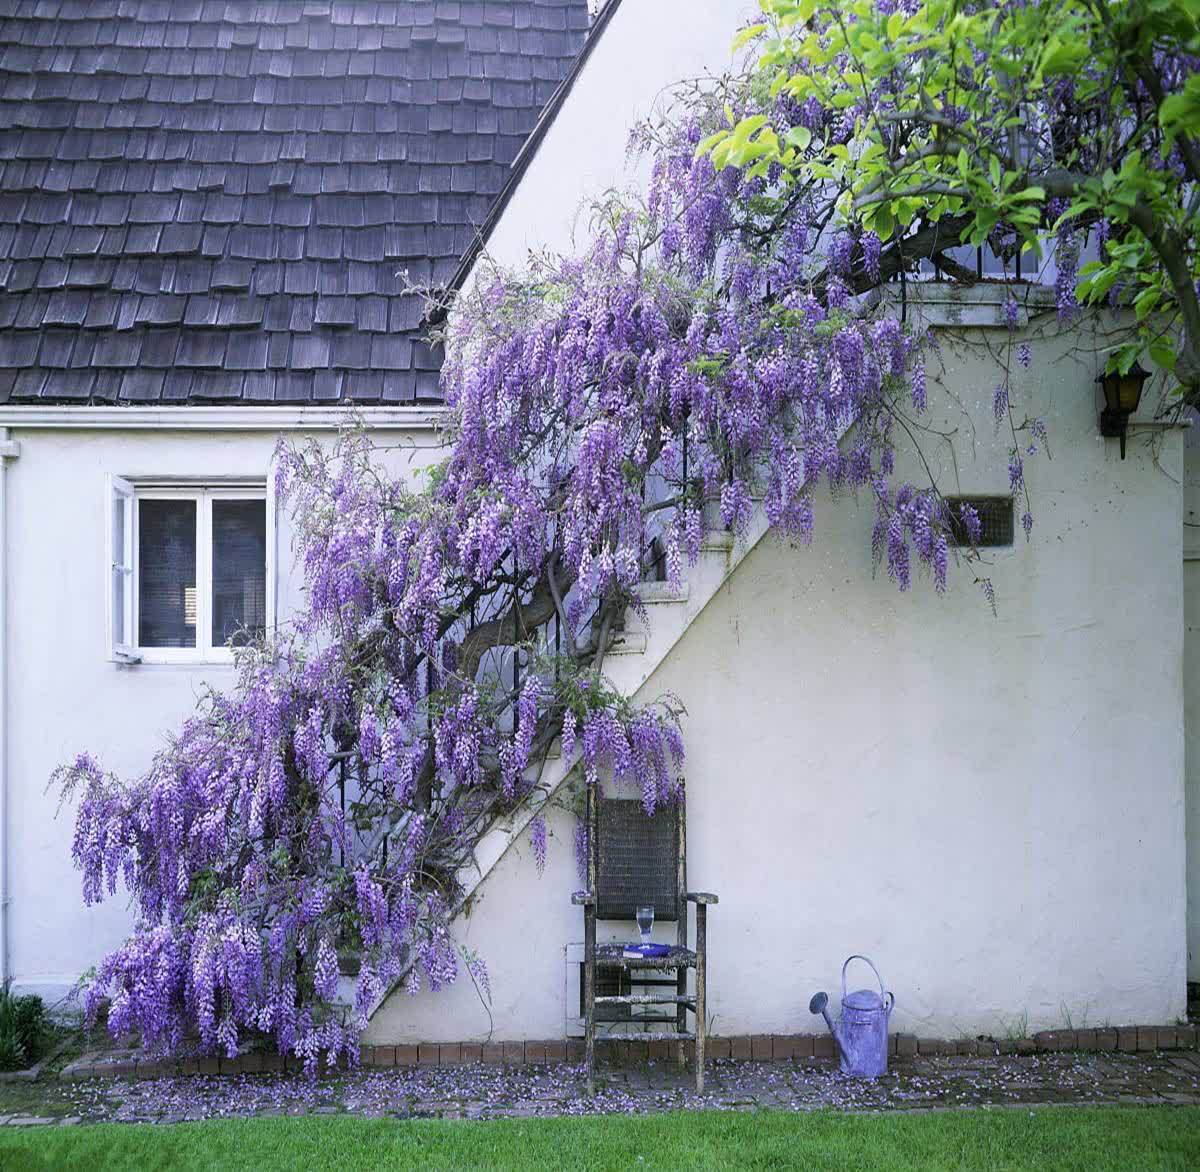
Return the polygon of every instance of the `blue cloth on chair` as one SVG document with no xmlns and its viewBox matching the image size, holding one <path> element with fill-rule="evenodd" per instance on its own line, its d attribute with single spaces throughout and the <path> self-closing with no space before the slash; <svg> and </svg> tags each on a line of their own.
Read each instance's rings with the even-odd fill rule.
<svg viewBox="0 0 1200 1172">
<path fill-rule="evenodd" d="M 643 957 L 661 957 L 667 955 L 670 950 L 670 945 L 655 943 L 645 944 L 638 943 L 624 945 L 625 953 L 636 953 Z"/>
</svg>

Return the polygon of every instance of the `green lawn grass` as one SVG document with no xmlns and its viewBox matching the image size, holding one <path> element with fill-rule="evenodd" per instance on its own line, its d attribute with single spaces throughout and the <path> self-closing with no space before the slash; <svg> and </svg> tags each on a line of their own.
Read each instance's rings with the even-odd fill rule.
<svg viewBox="0 0 1200 1172">
<path fill-rule="evenodd" d="M 9 1170 L 30 1168 L 115 1169 L 300 1168 L 304 1169 L 453 1168 L 742 1168 L 794 1166 L 870 1169 L 1123 1169 L 1200 1167 L 1200 1107 L 1111 1107 L 977 1110 L 915 1114 L 855 1115 L 829 1113 L 733 1112 L 678 1113 L 644 1117 L 509 1119 L 483 1122 L 403 1121 L 326 1116 L 232 1120 L 170 1125 L 108 1125 L 0 1129 L 0 1167 Z"/>
</svg>

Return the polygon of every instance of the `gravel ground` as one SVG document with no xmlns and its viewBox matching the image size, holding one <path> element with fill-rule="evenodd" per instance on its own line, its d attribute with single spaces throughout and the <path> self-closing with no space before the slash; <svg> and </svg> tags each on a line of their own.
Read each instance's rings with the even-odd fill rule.
<svg viewBox="0 0 1200 1172">
<path fill-rule="evenodd" d="M 586 1096 L 582 1068 L 570 1064 L 512 1067 L 479 1065 L 363 1071 L 313 1080 L 297 1074 L 174 1077 L 153 1079 L 96 1078 L 80 1082 L 44 1081 L 21 1088 L 19 1101 L 0 1098 L 0 1126 L 108 1121 L 169 1123 L 184 1120 L 290 1114 L 349 1114 L 411 1118 L 484 1118 L 655 1112 L 679 1109 L 750 1110 L 754 1109 L 882 1111 L 1057 1104 L 1149 1103 L 1200 1104 L 1200 1054 L 1050 1054 L 1016 1057 L 918 1057 L 895 1060 L 889 1074 L 873 1083 L 844 1078 L 831 1060 L 797 1060 L 777 1062 L 717 1061 L 710 1064 L 706 1093 L 697 1096 L 690 1075 L 669 1063 L 601 1067 L 595 1096 Z"/>
</svg>

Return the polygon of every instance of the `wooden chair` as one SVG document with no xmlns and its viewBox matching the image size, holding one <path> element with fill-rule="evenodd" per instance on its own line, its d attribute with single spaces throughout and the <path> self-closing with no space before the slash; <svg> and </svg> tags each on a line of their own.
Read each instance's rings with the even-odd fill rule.
<svg viewBox="0 0 1200 1172">
<path fill-rule="evenodd" d="M 587 786 L 588 888 L 571 898 L 584 909 L 584 946 L 583 1001 L 588 1092 L 594 1089 L 595 1043 L 622 1039 L 675 1042 L 679 1066 L 686 1064 L 685 1041 L 695 1041 L 696 1091 L 703 1091 L 706 1030 L 706 906 L 719 902 L 715 894 L 687 891 L 685 809 L 682 796 L 677 804 L 660 807 L 651 818 L 646 815 L 640 801 L 605 799 Z M 655 922 L 677 922 L 677 941 L 664 957 L 624 958 L 624 943 L 596 944 L 597 920 L 618 920 L 634 926 L 637 906 L 650 904 L 655 908 Z M 617 1022 L 663 1025 L 669 1028 L 636 1034 L 597 1032 L 598 1024 Z M 688 948 L 688 903 L 696 904 L 695 947 Z M 688 970 L 695 970 L 694 993 L 688 993 Z M 693 1013 L 693 1029 L 688 1030 L 687 1013 Z"/>
</svg>

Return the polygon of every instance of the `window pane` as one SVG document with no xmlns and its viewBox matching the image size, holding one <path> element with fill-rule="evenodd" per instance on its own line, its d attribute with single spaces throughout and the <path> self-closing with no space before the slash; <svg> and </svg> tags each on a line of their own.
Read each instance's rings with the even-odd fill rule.
<svg viewBox="0 0 1200 1172">
<path fill-rule="evenodd" d="M 197 502 L 193 500 L 155 500 L 141 499 L 138 509 L 139 644 L 144 647 L 180 648 L 196 646 L 196 556 Z"/>
<path fill-rule="evenodd" d="M 212 504 L 212 555 L 213 577 L 212 642 L 215 647 L 228 644 L 241 645 L 265 632 L 265 601 L 266 506 L 264 500 L 214 500 Z"/>
<path fill-rule="evenodd" d="M 126 644 L 124 592 L 126 585 L 126 575 L 121 568 L 115 566 L 110 570 L 112 581 L 111 590 L 112 600 L 112 642 L 115 647 Z"/>
</svg>

